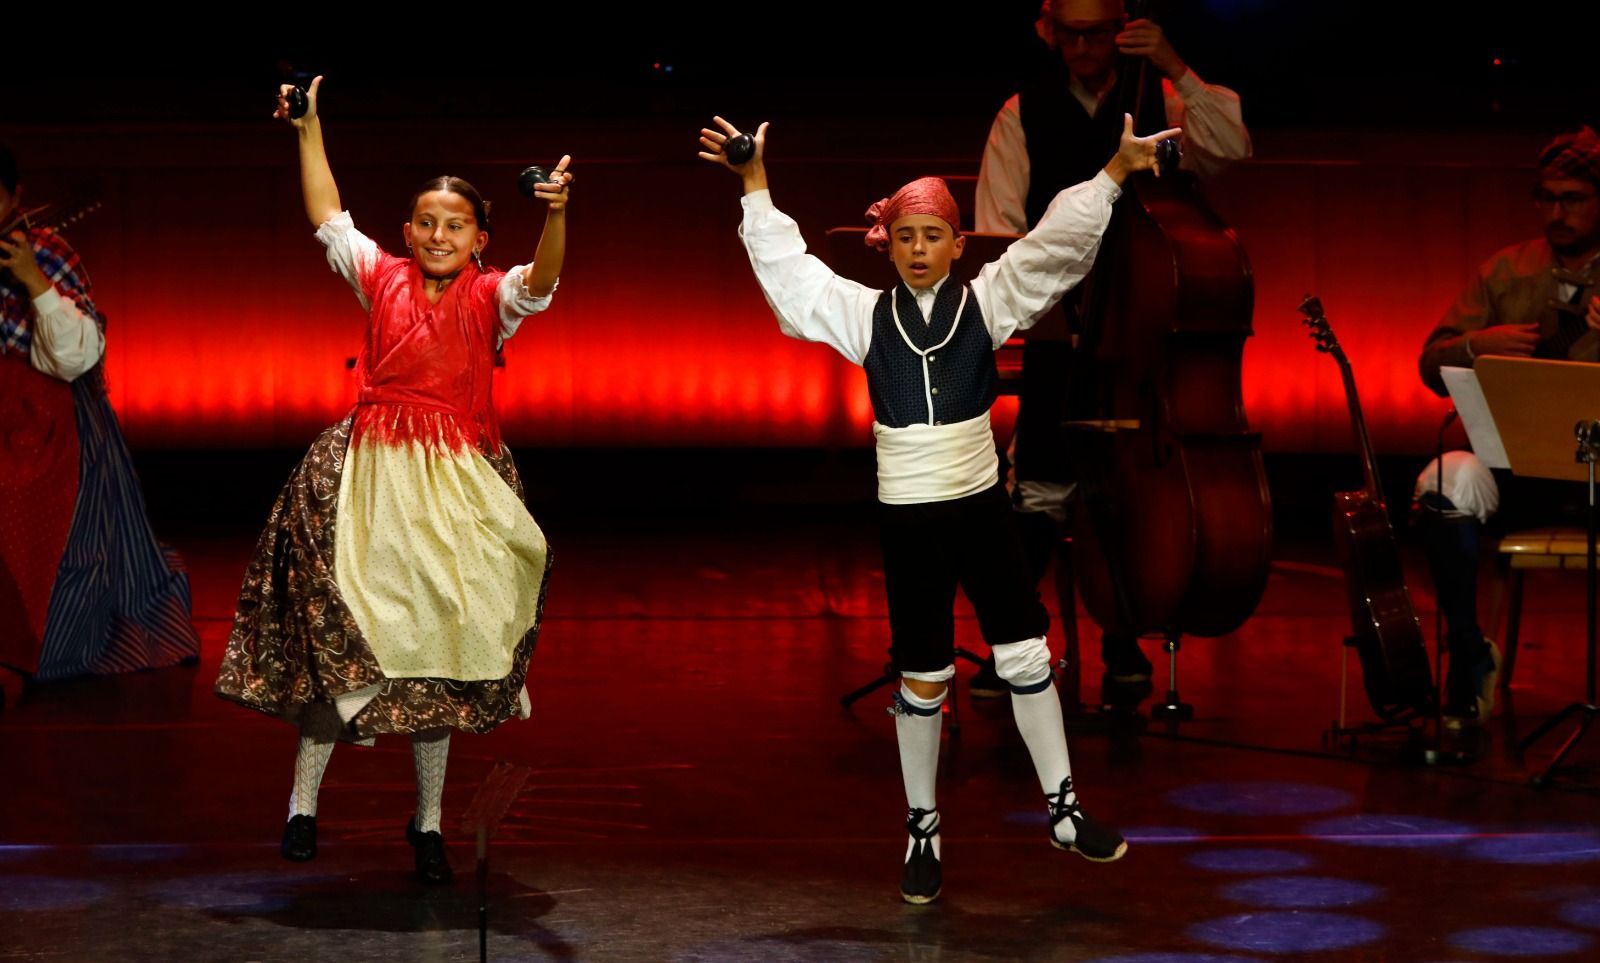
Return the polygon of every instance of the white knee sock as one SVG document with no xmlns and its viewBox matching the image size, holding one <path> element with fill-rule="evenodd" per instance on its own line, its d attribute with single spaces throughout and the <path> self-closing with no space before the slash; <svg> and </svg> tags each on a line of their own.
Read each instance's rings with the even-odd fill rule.
<svg viewBox="0 0 1600 963">
<path fill-rule="evenodd" d="M 1011 697 L 1015 721 L 1032 758 L 1041 787 L 1048 797 L 1060 793 L 1063 781 L 1070 778 L 1071 770 L 1059 696 L 1048 672 L 1042 678 L 1031 683 L 1015 683 Z M 1053 828 L 1057 839 L 1064 843 L 1073 841 L 1076 834 L 1071 820 L 1064 819 Z M 1069 786 L 1066 799 L 1060 801 L 1069 805 L 1075 798 Z M 1040 681 L 1045 687 L 1030 692 Z"/>
<path fill-rule="evenodd" d="M 419 832 L 440 832 L 442 800 L 449 743 L 449 729 L 441 729 L 412 734 L 412 747 L 417 779 L 417 806 L 415 825 Z"/>
<path fill-rule="evenodd" d="M 940 709 L 946 697 L 944 692 L 934 699 L 923 699 L 902 684 L 899 694 L 903 704 L 895 719 L 902 774 L 908 807 L 927 811 L 919 825 L 925 829 L 937 823 L 935 787 L 937 774 L 942 722 Z M 940 857 L 940 839 L 936 834 L 931 842 L 935 856 Z M 910 857 L 914 840 L 908 837 L 906 859 Z"/>
<path fill-rule="evenodd" d="M 317 816 L 318 793 L 323 776 L 335 744 L 333 740 L 322 741 L 315 737 L 303 734 L 300 738 L 295 764 L 294 781 L 289 807 L 290 818 L 296 815 Z"/>
</svg>

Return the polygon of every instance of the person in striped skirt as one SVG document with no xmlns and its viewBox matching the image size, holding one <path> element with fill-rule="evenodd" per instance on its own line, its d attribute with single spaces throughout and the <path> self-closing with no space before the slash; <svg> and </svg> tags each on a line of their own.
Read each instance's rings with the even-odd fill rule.
<svg viewBox="0 0 1600 963">
<path fill-rule="evenodd" d="M 106 391 L 104 320 L 93 301 L 91 284 L 77 253 L 57 231 L 29 224 L 14 154 L 0 145 L 0 387 L 0 706 L 15 702 L 25 684 L 92 674 L 119 673 L 196 661 L 200 644 L 191 621 L 189 580 L 177 555 L 157 541 L 148 519 L 140 486 Z"/>
</svg>

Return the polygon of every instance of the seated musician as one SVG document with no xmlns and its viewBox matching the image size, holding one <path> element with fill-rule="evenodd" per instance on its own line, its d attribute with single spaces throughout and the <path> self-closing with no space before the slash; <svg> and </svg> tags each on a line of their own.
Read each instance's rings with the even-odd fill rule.
<svg viewBox="0 0 1600 963">
<path fill-rule="evenodd" d="M 1047 203 L 1063 188 L 1093 176 L 1107 154 L 1116 149 L 1124 108 L 1121 68 L 1135 58 L 1145 58 L 1150 64 L 1137 129 L 1183 128 L 1182 167 L 1208 177 L 1251 155 L 1251 141 L 1243 122 L 1239 96 L 1226 88 L 1203 83 L 1175 50 L 1159 25 L 1147 19 L 1128 20 L 1122 0 L 1043 0 L 1035 29 L 1058 57 L 1003 105 L 993 122 L 984 152 L 976 197 L 976 230 L 985 232 L 1022 234 L 1035 226 Z M 1044 573 L 1072 490 L 1073 468 L 1059 434 L 1071 347 L 1066 342 L 1032 341 L 1024 347 L 1022 400 L 1012 450 L 1012 493 L 1036 578 Z M 1132 636 L 1108 633 L 1102 640 L 1107 700 L 1135 703 L 1149 692 L 1151 665 Z M 993 672 L 993 661 L 972 680 L 969 690 L 974 696 L 1001 696 L 1007 690 Z"/>
<path fill-rule="evenodd" d="M 1539 154 L 1539 178 L 1532 197 L 1544 223 L 1544 236 L 1507 247 L 1485 261 L 1425 342 L 1418 363 L 1423 382 L 1436 393 L 1444 395 L 1441 366 L 1470 367 L 1485 354 L 1600 362 L 1600 136 L 1586 127 L 1556 138 Z M 1459 725 L 1483 720 L 1492 709 L 1499 653 L 1480 628 L 1476 615 L 1476 579 L 1482 526 L 1498 511 L 1502 498 L 1495 476 L 1470 452 L 1450 452 L 1444 456 L 1442 495 L 1437 462 L 1430 464 L 1417 479 L 1416 493 L 1430 568 L 1446 623 L 1450 660 L 1445 692 L 1447 720 Z M 1532 517 L 1517 524 L 1550 524 L 1555 504 L 1580 497 L 1572 485 L 1503 476 L 1507 514 Z"/>
<path fill-rule="evenodd" d="M 195 659 L 199 643 L 190 620 L 189 583 L 174 555 L 164 551 L 151 532 L 136 476 L 106 393 L 102 364 L 106 343 L 88 279 L 74 250 L 53 230 L 24 226 L 17 163 L 8 148 L 0 150 L 0 351 L 0 707 L 19 696 L 23 682 L 136 670 Z"/>
</svg>

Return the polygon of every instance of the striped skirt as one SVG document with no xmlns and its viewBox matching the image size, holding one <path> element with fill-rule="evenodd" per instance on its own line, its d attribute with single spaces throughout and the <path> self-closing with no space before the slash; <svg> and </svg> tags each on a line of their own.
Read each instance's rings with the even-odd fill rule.
<svg viewBox="0 0 1600 963">
<path fill-rule="evenodd" d="M 88 674 L 108 674 L 167 666 L 197 659 L 200 643 L 191 621 L 189 579 L 176 552 L 158 542 L 150 526 L 139 483 L 114 414 L 96 370 L 71 383 L 78 455 L 76 497 L 64 543 L 60 543 L 41 636 L 30 633 L 27 641 L 6 645 L 32 651 L 8 651 L 5 663 L 40 682 Z M 7 364 L 13 387 L 25 391 L 26 379 Z M 38 523 L 48 524 L 47 512 L 39 514 Z M 66 443 L 65 433 L 53 443 Z"/>
</svg>

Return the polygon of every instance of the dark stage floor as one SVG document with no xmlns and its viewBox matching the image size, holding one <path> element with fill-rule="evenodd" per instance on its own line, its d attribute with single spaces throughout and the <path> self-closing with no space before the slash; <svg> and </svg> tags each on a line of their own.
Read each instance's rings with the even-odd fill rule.
<svg viewBox="0 0 1600 963">
<path fill-rule="evenodd" d="M 492 848 L 489 954 L 493 960 L 1086 960 L 1155 963 L 1292 959 L 1430 961 L 1518 958 L 1595 959 L 1600 953 L 1600 816 L 1595 795 L 1572 787 L 1535 792 L 1508 747 L 1548 712 L 1582 695 L 1581 579 L 1532 578 L 1515 699 L 1475 741 L 1480 761 L 1459 769 L 1413 768 L 1381 739 L 1351 752 L 1324 750 L 1320 735 L 1336 714 L 1343 586 L 1315 548 L 1285 550 L 1259 613 L 1236 635 L 1185 646 L 1182 690 L 1197 716 L 1179 729 L 1079 727 L 1072 737 L 1073 765 L 1088 808 L 1126 831 L 1133 848 L 1118 864 L 1096 866 L 1047 845 L 1042 800 L 1006 703 L 960 702 L 961 736 L 946 740 L 940 794 L 945 834 L 946 897 L 930 907 L 907 907 L 897 895 L 904 809 L 886 693 L 841 712 L 837 696 L 878 672 L 886 639 L 870 513 L 758 510 L 623 524 L 546 518 L 558 559 L 531 681 L 535 718 L 454 742 L 444 803 L 457 882 L 432 891 L 412 882 L 401 830 L 413 804 L 410 753 L 401 740 L 336 751 L 321 797 L 322 854 L 313 864 L 289 865 L 276 856 L 295 740 L 290 728 L 216 700 L 209 692 L 257 518 L 175 538 L 192 566 L 205 653 L 200 667 L 44 687 L 0 717 L 4 784 L 0 839 L 0 960 L 472 960 L 478 951 L 472 855 L 458 819 L 497 760 L 533 771 Z M 1580 754 L 1591 764 L 1600 751 L 1597 734 Z M 975 623 L 965 619 L 961 641 L 976 646 Z"/>
</svg>

